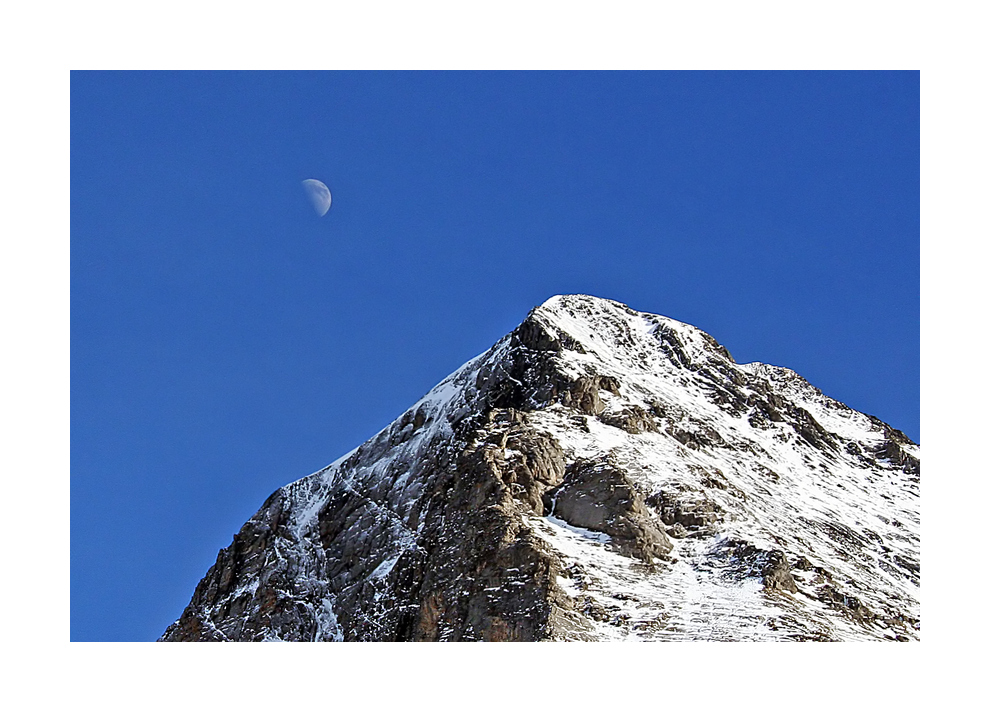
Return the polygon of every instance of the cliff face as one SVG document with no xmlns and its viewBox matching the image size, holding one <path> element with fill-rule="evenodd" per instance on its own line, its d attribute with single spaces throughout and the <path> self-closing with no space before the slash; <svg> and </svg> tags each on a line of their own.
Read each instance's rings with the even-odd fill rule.
<svg viewBox="0 0 990 712">
<path fill-rule="evenodd" d="M 832 400 L 788 369 L 762 364 L 737 364 L 713 338 L 691 326 L 592 296 L 554 296 L 488 351 L 453 373 L 385 430 L 327 468 L 277 490 L 220 554 L 181 615 L 161 640 L 571 640 L 629 639 L 696 640 L 823 640 L 918 639 L 920 626 L 919 447 L 896 429 Z"/>
</svg>

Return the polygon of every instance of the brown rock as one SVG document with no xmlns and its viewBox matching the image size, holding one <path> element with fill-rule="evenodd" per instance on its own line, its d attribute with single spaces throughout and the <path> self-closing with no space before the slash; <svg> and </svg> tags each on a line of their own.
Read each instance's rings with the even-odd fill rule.
<svg viewBox="0 0 990 712">
<path fill-rule="evenodd" d="M 579 461 L 567 469 L 562 486 L 548 492 L 545 499 L 554 515 L 574 526 L 608 534 L 613 540 L 613 544 L 622 552 L 650 562 L 654 558 L 665 558 L 673 547 L 662 527 L 650 514 L 641 495 L 622 471 L 606 462 L 591 463 L 586 461 Z"/>
</svg>

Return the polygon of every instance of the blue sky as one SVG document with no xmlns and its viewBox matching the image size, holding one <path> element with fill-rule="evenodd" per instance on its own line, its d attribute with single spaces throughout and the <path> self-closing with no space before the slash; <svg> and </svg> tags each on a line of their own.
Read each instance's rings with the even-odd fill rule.
<svg viewBox="0 0 990 712">
<path fill-rule="evenodd" d="M 788 365 L 829 395 L 919 438 L 919 74 L 915 72 L 123 73 L 73 72 L 71 78 L 71 640 L 153 640 L 179 615 L 218 552 L 272 491 L 327 464 L 377 432 L 454 369 L 516 326 L 531 308 L 557 293 L 589 293 L 687 322 L 708 331 L 739 360 Z M 333 207 L 323 219 L 314 215 L 299 181 L 320 178 L 333 192 Z"/>
</svg>

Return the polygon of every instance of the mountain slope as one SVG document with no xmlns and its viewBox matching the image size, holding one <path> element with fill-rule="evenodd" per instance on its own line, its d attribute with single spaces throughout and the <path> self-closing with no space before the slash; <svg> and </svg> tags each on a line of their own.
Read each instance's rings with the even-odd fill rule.
<svg viewBox="0 0 990 712">
<path fill-rule="evenodd" d="M 274 493 L 220 554 L 178 621 L 166 630 L 161 640 L 584 640 L 617 639 L 795 640 L 916 639 L 920 636 L 920 448 L 892 427 L 832 400 L 788 369 L 762 364 L 737 364 L 714 339 L 694 327 L 593 296 L 556 296 L 534 310 L 517 329 L 451 375 L 382 432 L 333 464 Z"/>
</svg>

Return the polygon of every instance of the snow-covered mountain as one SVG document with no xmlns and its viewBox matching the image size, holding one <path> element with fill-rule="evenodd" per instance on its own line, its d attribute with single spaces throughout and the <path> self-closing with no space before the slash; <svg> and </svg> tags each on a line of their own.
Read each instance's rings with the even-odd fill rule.
<svg viewBox="0 0 990 712">
<path fill-rule="evenodd" d="M 378 435 L 322 470 L 277 490 L 243 527 L 197 587 L 190 604 L 161 640 L 908 640 L 920 637 L 920 448 L 897 429 L 834 401 L 789 369 L 759 363 L 739 364 L 712 337 L 692 326 L 593 296 L 555 296 L 534 310 L 517 329 L 451 375 Z"/>
</svg>

